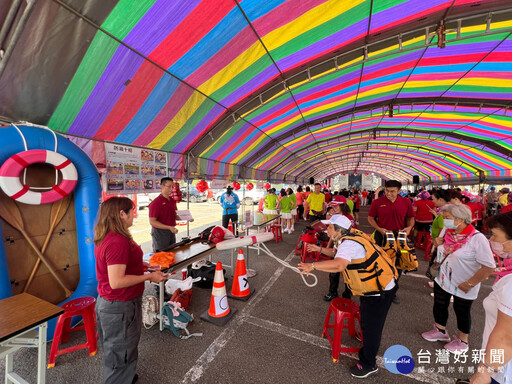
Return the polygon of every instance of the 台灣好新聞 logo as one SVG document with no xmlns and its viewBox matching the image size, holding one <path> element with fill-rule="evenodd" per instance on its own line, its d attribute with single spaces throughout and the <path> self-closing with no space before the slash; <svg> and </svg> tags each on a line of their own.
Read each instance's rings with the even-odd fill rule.
<svg viewBox="0 0 512 384">
<path fill-rule="evenodd" d="M 391 372 L 397 374 L 408 374 L 412 372 L 415 366 L 415 363 L 412 357 L 410 350 L 404 346 L 400 345 L 393 345 L 387 349 L 384 355 L 383 359 L 385 367 Z"/>
</svg>

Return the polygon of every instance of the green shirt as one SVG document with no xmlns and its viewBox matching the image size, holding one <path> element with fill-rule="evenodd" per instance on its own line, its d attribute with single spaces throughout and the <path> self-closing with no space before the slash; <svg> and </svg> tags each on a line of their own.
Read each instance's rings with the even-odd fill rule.
<svg viewBox="0 0 512 384">
<path fill-rule="evenodd" d="M 267 194 L 265 197 L 265 208 L 269 210 L 276 210 L 277 206 L 278 199 L 276 195 L 271 194 Z"/>
<path fill-rule="evenodd" d="M 293 203 L 291 197 L 289 196 L 284 196 L 286 197 L 282 197 L 280 201 L 280 205 L 281 213 L 289 213 L 291 212 L 291 208 Z"/>
<path fill-rule="evenodd" d="M 293 207 L 292 209 L 296 208 L 297 206 L 297 198 L 295 194 L 293 193 L 290 195 L 288 195 L 290 199 L 291 199 L 293 203 Z"/>
<path fill-rule="evenodd" d="M 443 214 L 441 213 L 434 219 L 432 223 L 431 236 L 432 240 L 433 240 L 438 237 L 441 230 L 444 226 L 443 218 Z"/>
<path fill-rule="evenodd" d="M 350 199 L 347 198 L 346 200 L 346 204 L 349 206 L 351 215 L 353 215 L 354 202 Z"/>
</svg>

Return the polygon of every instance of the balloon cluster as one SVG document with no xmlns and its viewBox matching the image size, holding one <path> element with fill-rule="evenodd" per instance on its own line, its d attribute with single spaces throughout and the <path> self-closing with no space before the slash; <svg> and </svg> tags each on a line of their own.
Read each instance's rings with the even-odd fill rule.
<svg viewBox="0 0 512 384">
<path fill-rule="evenodd" d="M 203 192 L 207 190 L 209 187 L 208 188 L 208 184 L 205 180 L 201 180 L 196 184 L 196 188 L 199 192 Z"/>
<path fill-rule="evenodd" d="M 255 187 L 254 186 L 252 183 L 248 183 L 246 186 L 246 189 L 250 191 L 251 190 Z"/>
<path fill-rule="evenodd" d="M 239 183 L 238 182 L 234 182 L 232 183 L 234 190 L 239 190 L 241 187 Z"/>
<path fill-rule="evenodd" d="M 263 186 L 264 189 L 267 190 L 271 188 L 271 185 L 269 183 L 265 183 Z"/>
</svg>

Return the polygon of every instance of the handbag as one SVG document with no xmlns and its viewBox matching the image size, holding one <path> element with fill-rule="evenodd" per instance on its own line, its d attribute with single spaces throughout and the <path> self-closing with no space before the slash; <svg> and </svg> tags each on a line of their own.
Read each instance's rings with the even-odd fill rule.
<svg viewBox="0 0 512 384">
<path fill-rule="evenodd" d="M 438 276 L 441 265 L 443 264 L 446 259 L 451 253 L 447 253 L 441 262 L 432 261 L 437 257 L 433 256 L 425 274 L 431 281 L 434 281 L 437 276 Z"/>
</svg>

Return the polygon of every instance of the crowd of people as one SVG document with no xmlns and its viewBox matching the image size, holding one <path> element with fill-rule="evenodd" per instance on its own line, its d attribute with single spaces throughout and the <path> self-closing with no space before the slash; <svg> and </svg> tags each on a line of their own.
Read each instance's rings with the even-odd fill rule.
<svg viewBox="0 0 512 384">
<path fill-rule="evenodd" d="M 487 353 L 481 360 L 479 368 L 470 380 L 459 379 L 458 383 L 504 383 L 512 380 L 512 272 L 512 263 L 507 263 L 512 254 L 512 195 L 506 187 L 497 192 L 492 187 L 487 194 L 475 195 L 459 189 L 434 189 L 430 191 L 422 190 L 417 193 L 408 193 L 401 190 L 401 183 L 395 180 L 388 180 L 383 189 L 376 191 L 376 198 L 371 204 L 368 215 L 368 222 L 374 229 L 371 242 L 376 247 L 368 249 L 368 245 L 358 237 L 352 228 L 354 223 L 339 211 L 325 221 L 331 241 L 327 248 L 311 245 L 309 249 L 331 256 L 332 260 L 310 263 L 300 263 L 299 267 L 305 274 L 315 270 L 329 272 L 331 281 L 328 300 L 338 296 L 337 291 L 332 291 L 332 279 L 335 273 L 342 273 L 353 294 L 360 295 L 361 326 L 364 337 L 358 363 L 349 370 L 354 377 L 365 378 L 377 372 L 375 360 L 384 323 L 391 302 L 399 303 L 396 293 L 401 272 L 396 264 L 391 270 L 384 268 L 366 281 L 378 280 L 377 276 L 387 276 L 387 280 L 380 282 L 378 292 L 372 291 L 361 281 L 354 282 L 353 269 L 365 276 L 370 261 L 380 260 L 379 266 L 393 264 L 384 253 L 375 251 L 385 245 L 387 233 L 404 232 L 412 238 L 422 232 L 428 231 L 434 242 L 430 261 L 438 266 L 438 272 L 432 283 L 434 300 L 433 308 L 434 328 L 421 334 L 424 340 L 445 342 L 444 348 L 451 353 L 458 354 L 467 352 L 471 327 L 471 307 L 479 293 L 481 283 L 495 273 L 497 265 L 504 265 L 497 275 L 499 279 L 493 287 L 493 291 L 484 301 L 486 316 L 483 347 Z M 458 332 L 452 338 L 447 331 L 448 309 L 452 301 L 456 317 Z M 310 220 L 323 220 L 323 212 L 318 211 L 322 198 L 306 199 L 311 205 Z M 490 357 L 499 349 L 505 354 L 502 362 Z M 324 207 L 329 207 L 325 203 L 328 194 L 324 194 Z M 349 297 L 346 287 L 343 297 Z M 316 187 L 317 196 L 321 191 Z"/>
<path fill-rule="evenodd" d="M 321 253 L 332 259 L 313 263 L 299 263 L 299 269 L 307 274 L 315 270 L 330 272 L 329 293 L 323 298 L 329 301 L 338 296 L 338 285 L 342 275 L 345 283 L 344 298 L 360 296 L 361 327 L 364 336 L 357 363 L 349 370 L 354 377 L 365 378 L 377 372 L 376 359 L 387 314 L 392 303 L 399 303 L 397 295 L 401 270 L 383 249 L 387 236 L 404 232 L 411 237 L 427 231 L 433 240 L 432 262 L 438 263 L 439 271 L 432 283 L 434 300 L 433 307 L 434 328 L 421 334 L 424 340 L 445 342 L 445 349 L 455 354 L 467 351 L 471 326 L 471 307 L 479 293 L 481 283 L 495 272 L 497 262 L 503 266 L 497 275 L 492 293 L 483 301 L 486 317 L 482 347 L 486 352 L 475 375 L 467 383 L 507 383 L 512 379 L 512 276 L 512 235 L 512 194 L 505 187 L 498 192 L 493 188 L 486 194 L 473 195 L 458 189 L 436 189 L 405 194 L 399 181 L 389 179 L 383 188 L 375 191 L 344 190 L 331 192 L 318 184 L 298 189 L 269 189 L 262 200 L 261 209 L 263 213 L 280 214 L 284 233 L 294 233 L 296 220 L 303 219 L 312 222 L 320 220 L 327 226 L 328 246 L 309 244 L 307 250 Z M 137 349 L 141 328 L 141 299 L 145 281 L 160 282 L 168 277 L 158 270 L 145 275 L 141 249 L 132 239 L 129 229 L 133 222 L 134 205 L 128 198 L 116 197 L 103 202 L 95 232 L 95 251 L 99 293 L 96 309 L 100 342 L 103 347 L 104 383 L 136 382 Z M 174 180 L 165 176 L 160 182 L 162 193 L 149 205 L 149 217 L 154 250 L 162 250 L 175 242 L 177 209 L 173 194 Z M 222 223 L 225 228 L 230 221 L 236 226 L 240 204 L 238 197 L 229 186 L 219 200 L 223 209 Z M 371 235 L 357 230 L 360 207 L 369 204 L 368 221 L 374 230 Z M 447 330 L 448 309 L 452 301 L 456 317 L 458 332 L 452 339 Z M 504 350 L 504 361 L 497 361 L 489 358 L 495 350 Z"/>
</svg>

